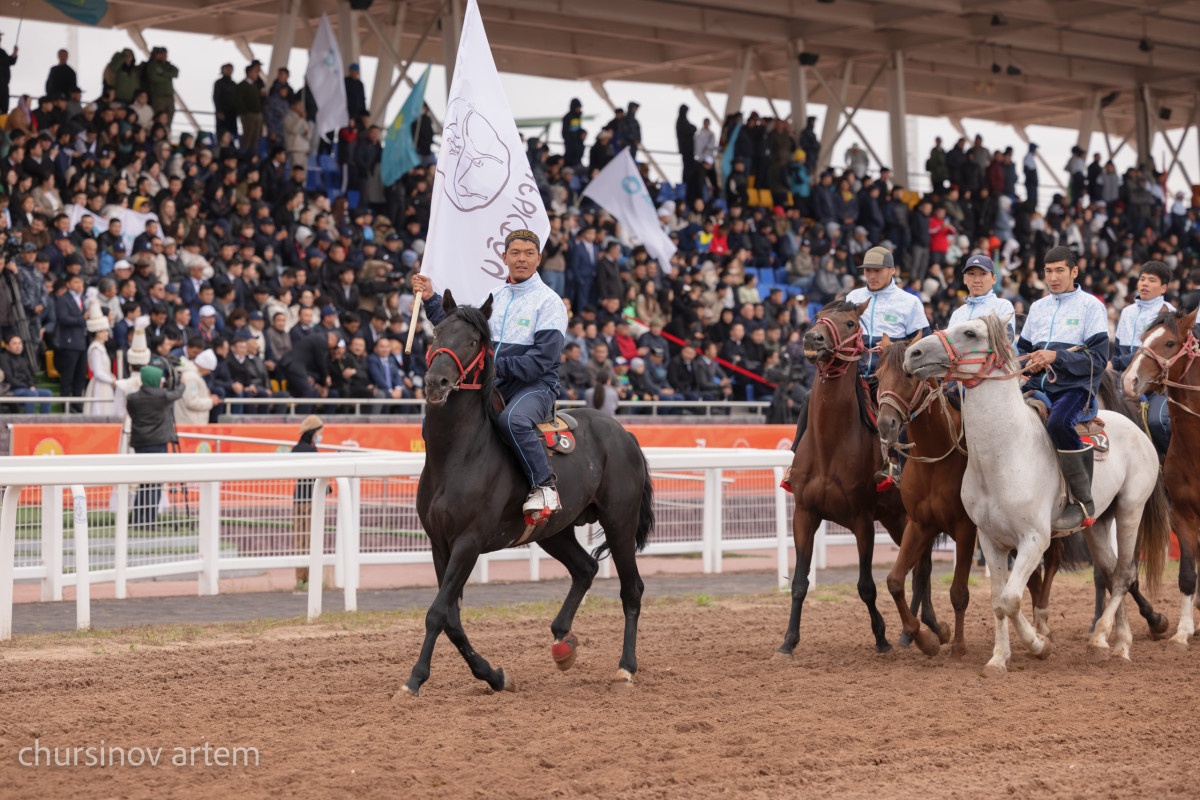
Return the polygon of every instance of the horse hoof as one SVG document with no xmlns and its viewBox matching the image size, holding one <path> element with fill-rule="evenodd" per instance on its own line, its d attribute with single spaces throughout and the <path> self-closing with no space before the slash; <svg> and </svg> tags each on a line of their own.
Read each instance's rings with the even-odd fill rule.
<svg viewBox="0 0 1200 800">
<path fill-rule="evenodd" d="M 1112 654 L 1111 648 L 1106 644 L 1089 643 L 1087 650 L 1089 660 L 1094 663 L 1103 663 L 1109 660 Z"/>
<path fill-rule="evenodd" d="M 1186 652 L 1188 649 L 1188 642 L 1187 637 L 1176 636 L 1170 639 L 1172 646 L 1176 649 L 1182 652 Z"/>
<path fill-rule="evenodd" d="M 950 642 L 952 638 L 952 630 L 948 623 L 939 623 L 937 633 L 940 644 L 945 644 Z"/>
<path fill-rule="evenodd" d="M 999 678 L 1004 677 L 1007 673 L 1006 665 L 989 663 L 983 667 L 983 675 L 990 678 Z"/>
<path fill-rule="evenodd" d="M 930 657 L 936 656 L 939 653 L 941 645 L 940 639 L 930 631 L 922 629 L 917 632 L 916 641 L 918 647 L 925 656 Z"/>
<path fill-rule="evenodd" d="M 1151 640 L 1160 640 L 1165 638 L 1169 630 L 1169 621 L 1166 615 L 1160 613 L 1155 615 L 1155 622 L 1150 624 L 1150 628 L 1149 632 Z"/>
<path fill-rule="evenodd" d="M 617 670 L 611 681 L 612 686 L 619 688 L 632 688 L 633 684 L 633 674 L 625 669 L 622 668 Z"/>
<path fill-rule="evenodd" d="M 910 647 L 912 640 L 910 636 L 906 633 L 902 633 L 898 639 L 897 646 L 907 649 Z"/>
<path fill-rule="evenodd" d="M 502 687 L 502 691 L 509 692 L 516 692 L 516 687 L 515 681 L 509 672 L 503 669 L 500 670 L 503 682 Z"/>
<path fill-rule="evenodd" d="M 1046 660 L 1052 652 L 1052 645 L 1049 639 L 1043 637 L 1041 640 L 1043 645 L 1039 651 L 1031 651 L 1035 658 L 1039 660 Z"/>
<path fill-rule="evenodd" d="M 563 671 L 569 670 L 576 661 L 578 640 L 574 634 L 569 632 L 563 639 L 553 644 L 551 649 L 552 653 L 552 657 L 558 668 Z"/>
<path fill-rule="evenodd" d="M 419 690 L 410 689 L 407 685 L 403 685 L 399 691 L 392 697 L 393 701 L 403 702 L 407 700 L 414 700 L 419 698 Z"/>
<path fill-rule="evenodd" d="M 794 660 L 793 653 L 777 650 L 772 655 L 772 660 L 785 663 L 789 663 Z"/>
<path fill-rule="evenodd" d="M 891 652 L 893 648 L 891 644 L 886 642 L 881 643 L 883 644 L 877 644 L 875 648 L 877 654 L 885 654 Z"/>
</svg>

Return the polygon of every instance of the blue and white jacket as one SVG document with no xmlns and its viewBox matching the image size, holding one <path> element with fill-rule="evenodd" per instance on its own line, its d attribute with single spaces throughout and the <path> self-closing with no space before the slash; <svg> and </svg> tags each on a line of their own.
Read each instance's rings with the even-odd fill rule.
<svg viewBox="0 0 1200 800">
<path fill-rule="evenodd" d="M 848 293 L 846 300 L 857 305 L 870 300 L 870 306 L 860 319 L 866 345 L 871 348 L 877 346 L 885 335 L 894 341 L 910 338 L 919 332 L 930 333 L 930 328 L 920 299 L 899 287 L 893 280 L 889 285 L 874 293 L 865 286 L 857 288 Z M 872 376 L 878 364 L 878 355 L 869 352 L 859 363 L 859 373 L 865 376 Z"/>
<path fill-rule="evenodd" d="M 978 317 L 985 316 L 989 313 L 993 313 L 1003 320 L 1007 315 L 1009 319 L 1007 326 L 1009 334 L 1010 343 L 1016 342 L 1016 334 L 1015 312 L 1012 303 L 1006 299 L 998 297 L 992 290 L 981 296 L 968 296 L 965 300 L 965 304 L 956 309 L 951 315 L 947 327 L 962 323 Z"/>
<path fill-rule="evenodd" d="M 1018 350 L 1022 355 L 1045 349 L 1057 351 L 1057 358 L 1051 366 L 1057 379 L 1051 383 L 1050 370 L 1030 376 L 1025 387 L 1043 391 L 1053 400 L 1055 396 L 1069 390 L 1084 390 L 1096 395 L 1106 368 L 1109 342 L 1106 308 L 1101 301 L 1076 286 L 1073 290 L 1056 295 L 1052 294 L 1035 301 L 1031 307 L 1017 343 Z M 1070 348 L 1079 346 L 1084 349 L 1068 353 Z"/>
<path fill-rule="evenodd" d="M 562 299 L 535 274 L 521 283 L 506 283 L 492 291 L 493 307 L 489 322 L 495 355 L 496 386 L 507 403 L 521 390 L 530 387 L 553 388 L 557 386 L 562 351 L 565 341 L 567 315 Z M 441 294 L 436 294 L 424 303 L 425 313 L 431 323 L 438 324 L 445 316 Z"/>
<path fill-rule="evenodd" d="M 1128 305 L 1122 310 L 1116 332 L 1116 337 L 1110 360 L 1115 370 L 1123 371 L 1128 367 L 1141 344 L 1144 331 L 1158 316 L 1164 307 L 1173 312 L 1176 308 L 1161 296 L 1152 300 L 1146 301 L 1136 298 L 1135 303 Z"/>
</svg>

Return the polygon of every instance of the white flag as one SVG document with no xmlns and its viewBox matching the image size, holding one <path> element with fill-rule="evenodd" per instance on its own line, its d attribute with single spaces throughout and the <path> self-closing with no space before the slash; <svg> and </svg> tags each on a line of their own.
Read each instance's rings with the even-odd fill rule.
<svg viewBox="0 0 1200 800">
<path fill-rule="evenodd" d="M 598 174 L 585 190 L 582 196 L 589 197 L 615 217 L 625 229 L 642 243 L 650 257 L 657 262 L 662 273 L 668 274 L 672 271 L 670 260 L 677 249 L 663 229 L 659 221 L 657 211 L 628 148 L 624 148 Z"/>
<path fill-rule="evenodd" d="M 335 132 L 349 124 L 348 106 L 345 89 L 343 65 L 336 38 L 333 33 L 327 15 L 323 13 L 318 30 L 314 38 L 305 75 L 305 80 L 317 106 L 316 130 L 318 137 L 330 132 Z"/>
<path fill-rule="evenodd" d="M 533 177 L 490 50 L 476 1 L 469 0 L 463 16 L 462 29 L 444 123 L 434 182 L 429 231 L 421 272 L 431 278 L 437 292 L 450 288 L 457 302 L 477 305 L 508 277 L 501 259 L 507 234 L 518 229 L 532 230 L 545 244 L 550 228 L 542 198 Z"/>
</svg>

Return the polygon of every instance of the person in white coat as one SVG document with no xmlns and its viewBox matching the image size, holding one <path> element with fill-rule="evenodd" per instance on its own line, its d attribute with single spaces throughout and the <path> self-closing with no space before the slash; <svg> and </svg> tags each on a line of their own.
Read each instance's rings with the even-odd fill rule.
<svg viewBox="0 0 1200 800">
<path fill-rule="evenodd" d="M 113 371 L 111 358 L 107 352 L 106 343 L 110 337 L 109 318 L 95 298 L 89 304 L 86 327 L 91 340 L 86 353 L 87 362 L 92 376 L 85 389 L 85 396 L 92 400 L 87 406 L 87 413 L 96 416 L 125 416 L 123 397 L 117 399 L 115 389 L 115 376 Z"/>
<path fill-rule="evenodd" d="M 180 366 L 180 378 L 186 390 L 174 406 L 174 416 L 177 424 L 206 424 L 209 420 L 209 413 L 213 407 L 221 402 L 220 397 L 211 393 L 203 377 L 213 371 L 217 366 L 216 356 L 212 349 L 202 351 L 192 362 L 184 358 Z"/>
</svg>

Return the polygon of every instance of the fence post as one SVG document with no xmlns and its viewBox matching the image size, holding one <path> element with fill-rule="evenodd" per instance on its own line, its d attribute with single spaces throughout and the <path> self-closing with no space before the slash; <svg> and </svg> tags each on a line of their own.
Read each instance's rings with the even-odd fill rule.
<svg viewBox="0 0 1200 800">
<path fill-rule="evenodd" d="M 198 595 L 203 596 L 215 595 L 219 593 L 219 531 L 220 525 L 219 510 L 220 490 L 221 484 L 217 482 L 206 482 L 199 484 L 198 530 L 199 555 L 203 563 L 198 582 Z"/>
<path fill-rule="evenodd" d="M 12 639 L 12 614 L 14 587 L 15 549 L 15 530 L 17 513 L 23 486 L 10 485 L 5 488 L 2 509 L 0 509 L 0 641 Z"/>
<path fill-rule="evenodd" d="M 47 577 L 43 580 L 41 599 L 45 601 L 61 601 L 63 597 L 63 486 L 44 486 L 42 490 L 42 558 L 47 570 Z"/>
<path fill-rule="evenodd" d="M 474 583 L 487 584 L 489 581 L 489 565 L 490 557 L 488 553 L 484 553 L 479 556 L 469 578 L 469 582 Z"/>
<path fill-rule="evenodd" d="M 120 599 L 125 599 L 127 594 L 126 579 L 126 571 L 128 563 L 129 502 L 129 484 L 118 484 L 115 488 L 117 493 L 116 508 L 114 558 L 115 576 L 115 598 Z"/>
<path fill-rule="evenodd" d="M 340 477 L 334 479 L 338 493 L 335 520 L 334 569 L 333 587 L 340 589 L 345 589 L 345 570 L 346 526 L 349 508 L 349 494 L 348 479 Z"/>
<path fill-rule="evenodd" d="M 311 507 L 308 599 L 308 622 L 314 622 L 320 616 L 322 609 L 323 571 L 323 544 L 325 532 L 325 503 L 328 478 L 318 478 L 314 481 Z"/>
<path fill-rule="evenodd" d="M 784 472 L 784 467 L 774 467 L 773 472 L 773 481 L 772 486 L 775 494 L 774 498 L 777 554 L 777 585 L 780 590 L 786 589 L 788 585 L 788 528 L 786 514 L 786 496 L 783 490 L 778 487 L 783 480 Z"/>
<path fill-rule="evenodd" d="M 715 531 L 715 521 L 716 491 L 720 487 L 714 479 L 714 469 L 705 470 L 703 485 L 702 516 L 702 572 L 709 575 L 714 571 L 713 558 Z"/>
<path fill-rule="evenodd" d="M 723 469 L 713 469 L 713 491 L 714 495 L 713 516 L 712 561 L 714 572 L 720 575 L 723 571 Z"/>
<path fill-rule="evenodd" d="M 346 568 L 344 592 L 344 610 L 349 611 L 357 611 L 357 590 L 360 578 L 359 550 L 360 546 L 361 504 L 361 479 L 356 477 L 348 480 L 350 489 L 349 523 L 346 539 Z"/>
<path fill-rule="evenodd" d="M 540 580 L 540 551 L 532 541 L 528 546 L 529 554 L 529 580 L 535 582 Z"/>
<path fill-rule="evenodd" d="M 89 537 L 87 513 L 88 509 L 85 488 L 81 485 L 75 485 L 71 487 L 73 498 L 73 512 L 75 559 L 77 630 L 90 630 L 90 608 Z"/>
</svg>

